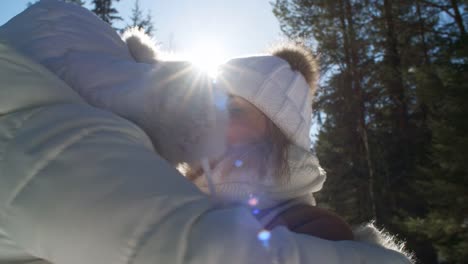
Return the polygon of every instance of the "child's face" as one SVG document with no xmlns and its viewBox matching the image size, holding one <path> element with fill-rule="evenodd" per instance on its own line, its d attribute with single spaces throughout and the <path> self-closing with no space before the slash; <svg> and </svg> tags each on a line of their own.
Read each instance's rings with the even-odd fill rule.
<svg viewBox="0 0 468 264">
<path fill-rule="evenodd" d="M 266 137 L 267 129 L 267 117 L 253 105 L 241 97 L 231 95 L 228 100 L 229 122 L 227 137 L 228 145 L 235 146 L 254 143 Z"/>
</svg>

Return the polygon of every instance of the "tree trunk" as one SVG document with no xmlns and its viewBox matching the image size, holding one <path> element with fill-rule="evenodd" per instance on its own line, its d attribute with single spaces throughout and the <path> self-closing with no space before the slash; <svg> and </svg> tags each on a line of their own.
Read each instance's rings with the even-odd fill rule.
<svg viewBox="0 0 468 264">
<path fill-rule="evenodd" d="M 383 12 L 385 29 L 385 48 L 384 65 L 386 65 L 386 71 L 384 74 L 384 84 L 394 105 L 393 115 L 394 125 L 393 131 L 395 138 L 395 147 L 394 151 L 400 155 L 400 162 L 399 167 L 394 170 L 391 181 L 393 183 L 397 182 L 408 172 L 409 156 L 408 119 L 408 110 L 406 101 L 405 88 L 403 82 L 402 67 L 398 45 L 398 41 L 395 29 L 395 23 L 393 11 L 393 0 L 384 0 Z M 394 200 L 391 196 L 390 200 Z M 392 186 L 386 186 L 390 188 Z"/>
<path fill-rule="evenodd" d="M 429 52 L 426 40 L 426 36 L 425 24 L 424 20 L 422 16 L 420 1 L 418 1 L 420 0 L 416 1 L 416 9 L 418 17 L 419 33 L 421 38 L 423 57 L 423 66 L 425 67 L 429 66 L 431 62 L 429 58 Z M 428 106 L 424 102 L 422 99 L 419 107 L 422 114 L 422 120 L 424 124 L 423 126 L 426 127 L 427 125 L 428 110 Z"/>
<path fill-rule="evenodd" d="M 419 31 L 421 39 L 423 56 L 424 60 L 424 64 L 429 64 L 430 61 L 428 55 L 428 51 L 425 34 L 425 30 L 424 21 L 422 17 L 421 10 L 420 2 L 418 1 L 416 1 L 416 7 L 418 18 Z"/>
<path fill-rule="evenodd" d="M 461 36 L 462 36 L 466 35 L 466 31 L 464 26 L 463 19 L 460 13 L 457 0 L 451 0 L 452 10 L 453 8 L 454 12 L 455 21 L 460 31 Z"/>
<path fill-rule="evenodd" d="M 407 134 L 406 134 L 408 123 L 407 108 L 405 90 L 402 79 L 401 64 L 400 55 L 399 55 L 397 38 L 395 32 L 392 8 L 392 0 L 384 0 L 384 13 L 386 28 L 386 52 L 385 59 L 391 73 L 391 77 L 387 79 L 387 88 L 396 106 L 396 117 L 398 124 L 400 135 L 405 139 Z M 407 140 L 403 140 L 402 144 L 405 144 Z"/>
<path fill-rule="evenodd" d="M 348 59 L 347 60 L 348 65 L 347 66 L 352 77 L 350 81 L 351 87 L 354 92 L 358 125 L 357 129 L 363 146 L 364 152 L 363 154 L 366 161 L 368 178 L 368 188 L 370 216 L 373 219 L 377 221 L 375 190 L 375 182 L 373 165 L 371 159 L 367 128 L 365 121 L 366 110 L 365 109 L 361 84 L 362 80 L 361 74 L 358 68 L 360 63 L 360 60 L 357 48 L 356 37 L 354 26 L 352 7 L 350 1 L 346 0 L 345 2 L 341 1 L 342 12 L 344 16 L 342 20 L 344 35 L 347 36 L 346 47 Z"/>
</svg>

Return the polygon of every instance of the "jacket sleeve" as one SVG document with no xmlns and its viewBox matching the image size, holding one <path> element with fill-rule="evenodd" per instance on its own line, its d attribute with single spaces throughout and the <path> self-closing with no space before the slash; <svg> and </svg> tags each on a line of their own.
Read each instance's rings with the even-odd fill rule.
<svg viewBox="0 0 468 264">
<path fill-rule="evenodd" d="M 355 242 L 332 242 L 304 235 L 292 234 L 282 227 L 272 230 L 270 239 L 262 242 L 256 237 L 261 227 L 246 208 L 218 208 L 170 165 L 155 153 L 147 136 L 135 125 L 112 114 L 87 105 L 67 86 L 42 67 L 17 54 L 11 49 L 0 43 L 0 229 L 18 246 L 34 256 L 58 264 L 77 264 L 128 263 L 137 264 L 160 263 L 328 263 L 409 263 L 405 257 L 396 252 L 379 247 Z"/>
</svg>

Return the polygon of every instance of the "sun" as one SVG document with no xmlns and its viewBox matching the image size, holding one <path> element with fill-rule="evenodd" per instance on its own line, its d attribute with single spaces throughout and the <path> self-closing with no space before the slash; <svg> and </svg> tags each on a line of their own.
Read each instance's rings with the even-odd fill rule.
<svg viewBox="0 0 468 264">
<path fill-rule="evenodd" d="M 206 43 L 198 45 L 191 50 L 187 55 L 188 58 L 194 65 L 214 78 L 218 75 L 218 69 L 221 64 L 227 59 L 224 52 L 221 48 L 221 46 L 210 43 Z"/>
</svg>

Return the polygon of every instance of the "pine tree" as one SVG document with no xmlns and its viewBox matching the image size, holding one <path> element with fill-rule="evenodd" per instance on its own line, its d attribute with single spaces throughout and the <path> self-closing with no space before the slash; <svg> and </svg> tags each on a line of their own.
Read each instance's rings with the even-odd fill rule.
<svg viewBox="0 0 468 264">
<path fill-rule="evenodd" d="M 82 0 L 62 0 L 65 2 L 77 4 L 81 6 L 82 6 L 86 3 Z"/>
<path fill-rule="evenodd" d="M 438 263 L 437 254 L 451 263 L 461 263 L 466 259 L 467 233 L 467 209 L 450 201 L 458 201 L 465 204 L 467 189 L 465 160 L 468 156 L 465 138 L 467 134 L 464 115 L 468 110 L 462 103 L 466 101 L 466 77 L 466 58 L 461 55 L 466 49 L 466 18 L 467 2 L 458 0 L 449 1 L 421 0 L 406 1 L 384 0 L 353 1 L 347 0 L 275 0 L 272 10 L 279 20 L 282 31 L 292 39 L 301 38 L 310 43 L 321 59 L 321 85 L 315 106 L 315 114 L 322 123 L 315 149 L 321 163 L 327 172 L 327 182 L 318 196 L 318 203 L 334 209 L 352 223 L 358 223 L 376 217 L 378 224 L 401 236 L 422 263 Z"/>
<path fill-rule="evenodd" d="M 364 5 L 348 0 L 332 1 L 292 1 L 278 0 L 274 7 L 274 13 L 279 19 L 284 33 L 292 38 L 313 38 L 316 42 L 321 61 L 322 76 L 331 76 L 322 82 L 316 108 L 324 112 L 326 118 L 317 143 L 317 153 L 329 175 L 326 190 L 320 195 L 330 206 L 343 212 L 348 219 L 358 222 L 374 219 L 376 215 L 374 175 L 374 165 L 371 158 L 371 147 L 369 143 L 366 100 L 369 89 L 365 76 L 371 61 L 366 50 L 370 48 L 365 35 L 366 23 L 364 13 L 367 12 Z M 348 193 L 355 192 L 345 200 L 333 197 L 333 193 Z M 333 182 L 341 183 L 344 179 L 349 184 L 347 189 L 337 187 Z"/>
<path fill-rule="evenodd" d="M 113 20 L 122 20 L 122 19 L 119 15 L 118 17 L 118 12 L 113 6 L 112 8 L 113 1 L 111 0 L 93 0 L 92 3 L 94 4 L 94 8 L 92 10 L 94 13 L 104 21 L 112 25 Z M 118 1 L 120 0 L 115 0 Z"/>
<path fill-rule="evenodd" d="M 458 1 L 451 1 L 450 4 L 424 1 L 421 6 L 442 13 L 450 13 L 451 20 L 440 21 L 438 26 L 444 30 L 430 30 L 426 34 L 432 37 L 438 52 L 431 56 L 431 61 L 413 70 L 417 84 L 417 89 L 428 108 L 429 126 L 431 130 L 432 138 L 429 148 L 429 162 L 421 165 L 419 178 L 414 184 L 415 194 L 423 196 L 429 209 L 421 215 L 413 216 L 405 221 L 406 227 L 419 237 L 432 241 L 442 262 L 459 264 L 466 263 L 468 244 L 468 167 L 466 161 L 468 154 L 468 124 L 466 120 L 468 93 L 468 51 L 466 47 L 467 36 L 463 26 L 459 22 L 460 17 L 456 14 L 460 7 L 454 6 Z"/>
<path fill-rule="evenodd" d="M 70 3 L 77 4 L 81 6 L 82 6 L 86 3 L 82 0 L 61 0 L 64 2 Z M 27 5 L 28 7 L 34 4 L 35 3 L 39 2 L 37 1 L 33 2 L 28 2 Z"/>
<path fill-rule="evenodd" d="M 144 31 L 144 32 L 150 36 L 152 36 L 155 30 L 154 29 L 154 25 L 152 19 L 152 17 L 150 11 L 148 11 L 146 17 L 143 18 L 143 13 L 141 9 L 140 10 L 139 0 L 136 0 L 133 8 L 132 9 L 132 14 L 130 18 L 131 22 L 131 23 L 127 25 L 126 29 L 129 28 L 137 28 Z"/>
</svg>

